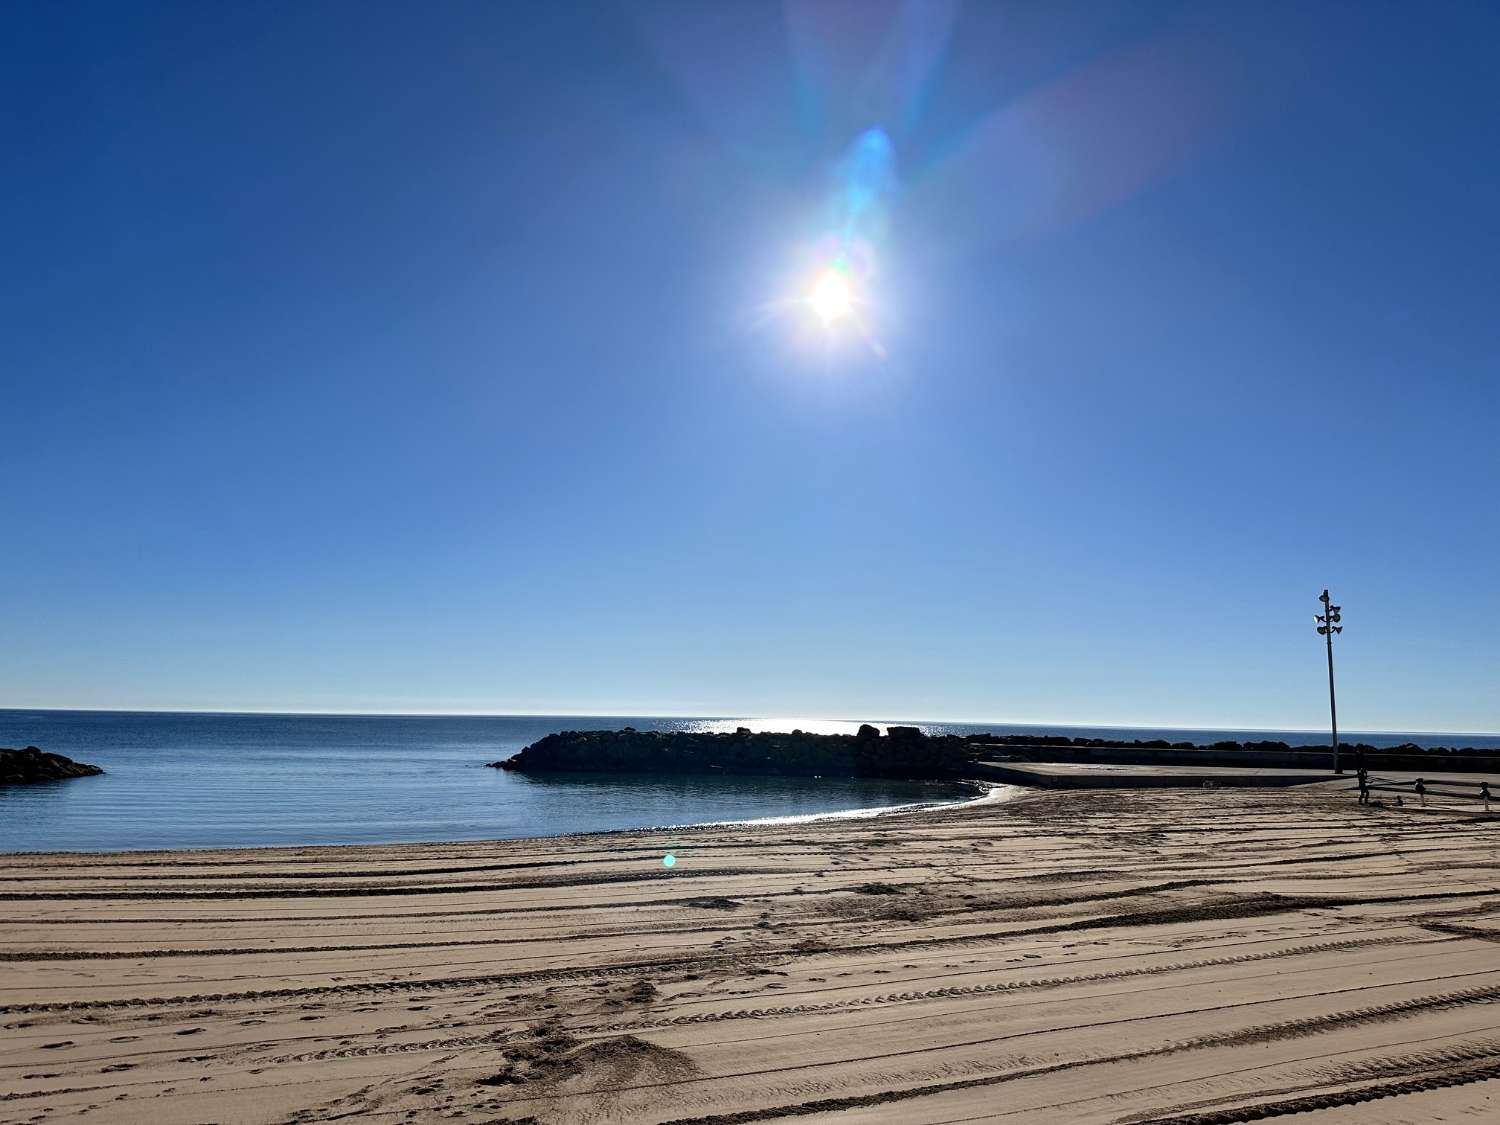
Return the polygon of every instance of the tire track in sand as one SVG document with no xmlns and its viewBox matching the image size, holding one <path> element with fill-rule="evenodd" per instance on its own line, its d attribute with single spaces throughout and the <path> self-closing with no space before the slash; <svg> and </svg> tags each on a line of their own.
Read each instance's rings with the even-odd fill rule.
<svg viewBox="0 0 1500 1125">
<path fill-rule="evenodd" d="M 145 1007 L 191 1006 L 212 1003 L 296 999 L 318 996 L 400 993 L 410 991 L 449 991 L 463 988 L 632 975 L 646 970 L 699 969 L 719 965 L 788 960 L 794 957 L 816 956 L 826 951 L 787 949 L 752 954 L 744 951 L 665 960 L 640 961 L 577 969 L 547 969 L 510 973 L 399 981 L 389 980 L 222 993 L 204 993 L 167 997 L 139 997 L 111 1000 L 35 1001 L 0 1006 L 0 1016 L 76 1011 L 121 1010 Z M 1265 959 L 1273 953 L 1261 953 L 1180 963 L 1171 967 L 1116 970 L 1121 975 L 1152 975 L 1156 973 Z M 1396 935 L 1293 947 L 1283 955 L 1338 949 L 1395 944 L 1408 939 Z M 1102 979 L 1096 974 L 1077 974 L 1069 977 L 1043 978 L 1042 988 Z M 1030 982 L 1015 982 L 1018 988 L 1030 987 Z M 880 950 L 887 946 L 877 943 L 868 948 Z"/>
</svg>

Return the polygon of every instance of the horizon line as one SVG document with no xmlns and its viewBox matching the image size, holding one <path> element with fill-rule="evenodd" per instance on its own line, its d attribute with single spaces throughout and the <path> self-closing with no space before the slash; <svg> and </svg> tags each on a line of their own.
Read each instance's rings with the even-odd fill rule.
<svg viewBox="0 0 1500 1125">
<path fill-rule="evenodd" d="M 756 715 L 728 713 L 640 713 L 601 711 L 554 712 L 460 711 L 374 711 L 352 710 L 292 711 L 261 709 L 126 708 L 96 707 L 21 707 L 5 705 L 0 711 L 105 714 L 138 714 L 295 717 L 486 718 L 597 718 L 695 720 L 745 719 L 755 721 L 786 718 L 812 721 L 906 725 L 1020 726 L 1108 730 L 1269 733 L 1318 735 L 1328 732 L 1320 728 L 1244 726 L 1181 726 L 1169 723 L 1159 724 L 1104 722 L 1064 722 L 1040 720 L 871 718 L 853 718 L 804 715 Z M 1351 728 L 1345 734 L 1399 735 L 1406 734 L 1500 737 L 1500 731 Z"/>
</svg>

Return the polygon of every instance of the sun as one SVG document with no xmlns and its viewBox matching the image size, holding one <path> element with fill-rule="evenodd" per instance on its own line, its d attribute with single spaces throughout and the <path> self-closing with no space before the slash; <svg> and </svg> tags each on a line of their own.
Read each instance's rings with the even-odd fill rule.
<svg viewBox="0 0 1500 1125">
<path fill-rule="evenodd" d="M 853 297 L 848 277 L 844 272 L 830 267 L 822 273 L 809 294 L 808 303 L 827 326 L 847 316 L 852 312 Z"/>
</svg>

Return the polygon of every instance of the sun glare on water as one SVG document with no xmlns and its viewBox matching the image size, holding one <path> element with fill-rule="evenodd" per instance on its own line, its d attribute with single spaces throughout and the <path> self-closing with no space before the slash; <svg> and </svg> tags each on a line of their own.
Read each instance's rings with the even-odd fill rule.
<svg viewBox="0 0 1500 1125">
<path fill-rule="evenodd" d="M 813 309 L 827 326 L 851 314 L 853 301 L 849 279 L 844 272 L 830 268 L 821 275 L 813 287 L 808 299 Z"/>
</svg>

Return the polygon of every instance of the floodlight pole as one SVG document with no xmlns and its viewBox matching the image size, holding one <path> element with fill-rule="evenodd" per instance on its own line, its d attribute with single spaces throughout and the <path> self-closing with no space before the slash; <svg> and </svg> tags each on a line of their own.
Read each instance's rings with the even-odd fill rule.
<svg viewBox="0 0 1500 1125">
<path fill-rule="evenodd" d="M 1334 633 L 1342 631 L 1342 626 L 1336 623 L 1341 620 L 1341 607 L 1331 605 L 1329 592 L 1326 588 L 1318 598 L 1323 603 L 1324 613 L 1316 618 L 1319 623 L 1318 632 L 1324 635 L 1326 640 L 1332 743 L 1333 767 L 1335 774 L 1342 773 L 1339 763 L 1339 744 L 1337 722 L 1332 637 Z"/>
<path fill-rule="evenodd" d="M 1329 687 L 1333 758 L 1334 773 L 1342 773 L 1339 762 L 1339 744 L 1337 722 L 1335 686 L 1333 664 L 1332 631 L 1326 635 L 1327 647 L 1327 656 Z"/>
</svg>

